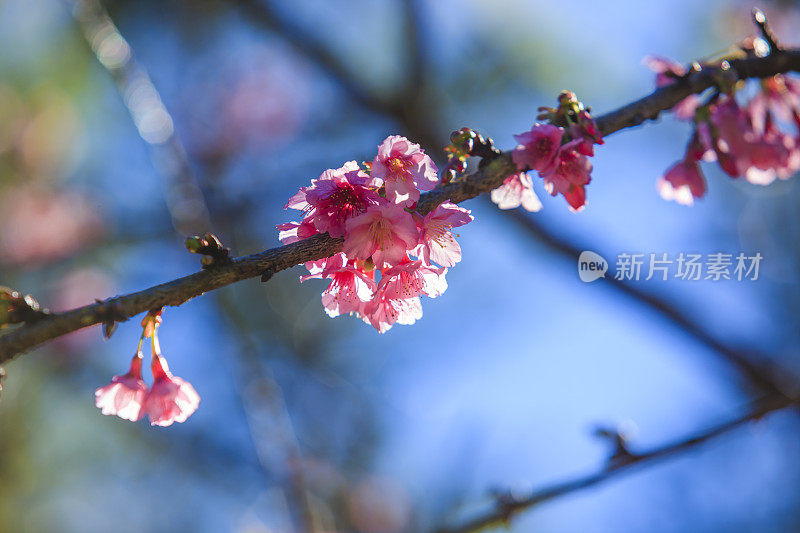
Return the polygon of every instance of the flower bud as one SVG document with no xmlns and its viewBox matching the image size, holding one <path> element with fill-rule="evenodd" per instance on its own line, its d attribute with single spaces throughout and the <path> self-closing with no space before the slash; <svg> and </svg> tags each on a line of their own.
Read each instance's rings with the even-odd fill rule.
<svg viewBox="0 0 800 533">
<path fill-rule="evenodd" d="M 186 239 L 185 243 L 186 249 L 192 253 L 199 253 L 200 250 L 208 246 L 207 242 L 198 236 L 191 236 Z"/>
<path fill-rule="evenodd" d="M 222 244 L 220 240 L 213 234 L 208 231 L 204 236 L 204 240 L 208 243 L 207 245 L 212 248 L 218 250 L 223 248 Z"/>
</svg>

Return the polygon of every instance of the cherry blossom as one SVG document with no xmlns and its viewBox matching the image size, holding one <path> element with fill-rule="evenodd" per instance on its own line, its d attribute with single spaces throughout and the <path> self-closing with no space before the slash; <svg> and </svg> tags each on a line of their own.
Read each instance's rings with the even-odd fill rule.
<svg viewBox="0 0 800 533">
<path fill-rule="evenodd" d="M 428 191 L 434 188 L 439 180 L 437 174 L 438 170 L 431 158 L 424 153 L 420 146 L 399 135 L 393 135 L 386 138 L 378 148 L 378 153 L 372 162 L 370 175 L 374 179 L 380 180 L 384 185 L 387 199 L 391 202 L 404 204 L 411 206 L 419 200 L 420 191 Z"/>
<path fill-rule="evenodd" d="M 199 396 L 191 384 L 181 378 L 174 376 L 169 370 L 167 362 L 163 356 L 154 352 L 151 366 L 154 381 L 142 405 L 142 413 L 146 413 L 149 417 L 151 425 L 156 425 L 164 427 L 169 426 L 176 422 L 184 422 L 198 407 L 200 400 Z"/>
<path fill-rule="evenodd" d="M 364 304 L 371 300 L 377 287 L 374 277 L 374 269 L 368 272 L 364 270 L 363 262 L 348 259 L 345 254 L 338 254 L 319 262 L 313 262 L 305 264 L 311 273 L 300 278 L 302 282 L 311 279 L 328 279 L 332 281 L 322 294 L 322 302 L 326 313 L 331 317 L 358 312 L 362 309 Z"/>
<path fill-rule="evenodd" d="M 425 264 L 420 260 L 407 260 L 394 267 L 382 271 L 376 298 L 381 299 L 407 299 L 424 295 L 434 298 L 444 293 L 447 287 L 445 276 L 448 268 L 436 268 Z"/>
<path fill-rule="evenodd" d="M 142 378 L 142 354 L 139 350 L 131 361 L 130 369 L 126 374 L 119 376 L 114 376 L 108 385 L 98 388 L 95 392 L 95 404 L 101 411 L 103 415 L 115 415 L 123 419 L 134 421 L 139 420 L 143 415 L 142 407 L 146 397 L 148 388 Z"/>
<path fill-rule="evenodd" d="M 363 214 L 348 220 L 346 224 L 346 232 L 343 249 L 349 258 L 366 260 L 371 258 L 375 266 L 382 269 L 400 263 L 406 256 L 406 251 L 412 249 L 418 244 L 419 232 L 411 215 L 400 206 L 393 204 L 387 204 L 376 206 L 372 206 Z"/>
<path fill-rule="evenodd" d="M 474 219 L 469 211 L 450 202 L 445 202 L 426 215 L 419 223 L 420 229 L 420 245 L 416 254 L 422 258 L 427 264 L 435 263 L 442 266 L 451 267 L 461 260 L 461 249 L 450 229 L 470 223 Z"/>
<path fill-rule="evenodd" d="M 761 90 L 756 93 L 748 104 L 748 110 L 756 128 L 763 124 L 765 115 L 770 112 L 779 120 L 786 122 L 792 121 L 794 113 L 800 110 L 800 81 L 786 76 L 778 75 L 761 81 Z"/>
<path fill-rule="evenodd" d="M 713 158 L 714 152 L 707 148 L 711 135 L 708 126 L 701 123 L 694 132 L 690 141 L 687 146 L 683 160 L 676 163 L 657 181 L 657 188 L 663 199 L 675 201 L 684 205 L 692 205 L 695 198 L 701 198 L 706 194 L 707 186 L 698 162 L 703 159 Z"/>
<path fill-rule="evenodd" d="M 531 178 L 527 172 L 520 172 L 507 177 L 504 181 L 502 185 L 491 192 L 490 199 L 501 209 L 512 209 L 521 206 L 526 210 L 532 212 L 538 212 L 542 207 L 541 202 L 533 190 Z"/>
<path fill-rule="evenodd" d="M 592 166 L 587 156 L 578 152 L 577 147 L 582 143 L 582 139 L 575 139 L 562 145 L 556 157 L 556 165 L 549 173 L 541 175 L 544 179 L 546 188 L 551 195 L 556 196 L 559 192 L 563 195 L 573 210 L 580 210 L 585 204 L 586 198 L 585 187 L 591 180 L 591 174 Z"/>
<path fill-rule="evenodd" d="M 284 244 L 290 244 L 312 236 L 319 233 L 313 223 L 309 219 L 305 219 L 301 222 L 291 222 L 279 224 L 275 227 L 279 230 L 279 240 Z"/>
<path fill-rule="evenodd" d="M 379 292 L 377 296 L 370 302 L 366 304 L 362 313 L 362 319 L 367 323 L 373 326 L 380 333 L 385 333 L 396 323 L 403 325 L 409 325 L 413 324 L 422 317 L 422 310 L 421 301 L 419 297 L 403 299 L 397 299 L 387 298 L 384 292 Z"/>
<path fill-rule="evenodd" d="M 542 173 L 550 172 L 556 163 L 555 159 L 562 141 L 563 129 L 549 124 L 535 124 L 530 131 L 514 136 L 519 144 L 512 153 L 512 158 L 520 170 L 536 170 Z"/>
<path fill-rule="evenodd" d="M 684 205 L 689 205 L 693 204 L 694 198 L 699 198 L 703 197 L 706 191 L 706 184 L 698 163 L 694 158 L 688 157 L 676 163 L 659 179 L 657 184 L 659 192 L 664 200 L 673 200 Z"/>
<path fill-rule="evenodd" d="M 328 169 L 317 179 L 313 180 L 310 186 L 302 188 L 291 198 L 285 207 L 307 212 L 306 219 L 320 232 L 327 232 L 334 237 L 344 236 L 344 225 L 348 219 L 364 212 L 371 205 L 379 204 L 380 198 L 375 181 L 359 169 L 358 164 L 354 161 L 349 161 L 337 169 Z"/>
</svg>

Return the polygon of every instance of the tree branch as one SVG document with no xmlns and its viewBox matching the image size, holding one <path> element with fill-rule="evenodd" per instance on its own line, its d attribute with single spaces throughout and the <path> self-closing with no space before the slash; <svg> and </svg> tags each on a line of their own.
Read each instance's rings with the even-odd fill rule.
<svg viewBox="0 0 800 533">
<path fill-rule="evenodd" d="M 631 452 L 623 456 L 618 460 L 609 460 L 606 466 L 595 473 L 550 485 L 534 491 L 523 497 L 506 492 L 496 497 L 495 507 L 464 522 L 453 526 L 440 528 L 436 533 L 467 533 L 481 530 L 488 527 L 505 525 L 518 513 L 552 499 L 600 484 L 612 478 L 646 464 L 650 464 L 663 458 L 691 450 L 706 442 L 731 431 L 751 421 L 757 420 L 774 411 L 797 405 L 798 401 L 780 396 L 771 396 L 752 403 L 744 414 L 699 433 L 691 435 L 677 441 L 637 453 Z"/>
<path fill-rule="evenodd" d="M 102 322 L 107 318 L 102 310 L 112 308 L 127 317 L 165 306 L 178 306 L 191 298 L 242 280 L 258 276 L 266 272 L 274 273 L 305 262 L 326 257 L 339 252 L 343 241 L 323 234 L 299 242 L 239 258 L 233 264 L 203 271 L 141 291 L 62 313 L 53 314 L 35 322 L 26 324 L 0 336 L 0 364 L 21 353 L 64 334 Z M 716 83 L 714 75 L 720 71 L 711 67 L 693 73 L 675 84 L 657 89 L 650 95 L 597 118 L 598 126 L 605 135 L 652 120 L 690 94 L 702 92 Z M 478 171 L 423 195 L 417 208 L 423 215 L 445 200 L 460 202 L 490 191 L 502 184 L 503 180 L 517 171 L 508 151 Z M 800 71 L 800 50 L 786 50 L 763 58 L 749 57 L 731 61 L 731 73 L 741 79 L 752 77 L 766 77 L 790 71 Z"/>
</svg>

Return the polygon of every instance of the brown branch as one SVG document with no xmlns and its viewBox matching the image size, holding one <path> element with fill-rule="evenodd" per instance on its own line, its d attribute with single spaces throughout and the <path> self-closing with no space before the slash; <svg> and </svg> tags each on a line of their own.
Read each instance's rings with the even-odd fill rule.
<svg viewBox="0 0 800 533">
<path fill-rule="evenodd" d="M 481 530 L 489 527 L 506 525 L 516 514 L 552 499 L 598 485 L 610 479 L 639 467 L 667 457 L 694 449 L 699 445 L 731 431 L 751 421 L 757 420 L 774 411 L 797 405 L 798 401 L 780 396 L 771 396 L 752 403 L 744 414 L 699 433 L 693 434 L 677 441 L 637 453 L 629 450 L 622 460 L 609 461 L 605 467 L 594 473 L 547 486 L 522 497 L 509 493 L 503 493 L 496 498 L 495 505 L 487 511 L 456 525 L 440 528 L 436 533 L 467 533 Z"/>
<path fill-rule="evenodd" d="M 103 303 L 115 305 L 127 318 L 158 307 L 180 305 L 191 298 L 242 280 L 258 276 L 267 271 L 274 273 L 308 261 L 329 256 L 341 251 L 342 239 L 334 239 L 324 234 L 289 245 L 275 248 L 237 259 L 233 264 L 203 271 L 135 293 L 110 299 Z M 694 73 L 673 85 L 657 89 L 646 97 L 597 118 L 597 123 L 605 135 L 652 120 L 690 94 L 701 92 L 715 84 L 714 67 Z M 0 336 L 0 364 L 23 352 L 59 336 L 102 322 L 103 318 L 98 312 L 98 303 L 62 313 L 52 314 L 42 319 L 22 326 Z M 475 173 L 423 195 L 420 200 L 418 210 L 424 214 L 445 200 L 460 202 L 490 191 L 502 184 L 503 180 L 517 171 L 511 159 L 510 152 L 506 152 Z M 732 72 L 740 78 L 766 77 L 790 71 L 800 71 L 800 50 L 787 50 L 763 58 L 751 57 L 731 61 Z"/>
</svg>

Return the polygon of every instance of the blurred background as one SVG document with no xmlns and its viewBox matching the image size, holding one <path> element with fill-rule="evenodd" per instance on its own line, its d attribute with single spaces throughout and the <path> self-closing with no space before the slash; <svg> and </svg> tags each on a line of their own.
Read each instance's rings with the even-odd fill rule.
<svg viewBox="0 0 800 533">
<path fill-rule="evenodd" d="M 596 425 L 629 427 L 633 448 L 658 446 L 740 415 L 758 391 L 710 345 L 657 309 L 606 282 L 580 283 L 574 258 L 556 245 L 596 251 L 613 262 L 618 253 L 761 253 L 764 258 L 757 282 L 639 281 L 629 285 L 681 313 L 700 330 L 770 369 L 795 393 L 800 376 L 800 226 L 797 179 L 761 187 L 730 179 L 708 164 L 709 195 L 691 208 L 661 200 L 655 179 L 683 153 L 690 127 L 667 115 L 655 124 L 614 134 L 597 150 L 586 210 L 576 215 L 534 181 L 545 208 L 540 213 L 502 213 L 483 198 L 466 202 L 477 220 L 459 231 L 464 260 L 448 274 L 449 289 L 441 298 L 423 300 L 424 318 L 381 335 L 355 318 L 327 318 L 319 301 L 324 281 L 299 282 L 300 268 L 279 273 L 267 285 L 252 279 L 165 310 L 160 342 L 175 374 L 193 382 L 203 401 L 188 422 L 161 429 L 100 415 L 92 391 L 126 369 L 140 333 L 137 318 L 122 324 L 108 342 L 95 327 L 68 335 L 8 364 L 0 407 L 0 531 L 234 531 L 239 532 L 350 531 L 371 533 L 431 530 L 492 507 L 492 490 L 529 490 L 602 469 L 611 448 L 592 434 Z M 298 217 L 281 209 L 290 195 L 324 170 L 348 160 L 370 160 L 384 137 L 399 132 L 420 143 L 441 166 L 449 132 L 465 125 L 491 136 L 504 150 L 563 89 L 572 89 L 599 115 L 650 92 L 655 76 L 640 64 L 646 54 L 666 55 L 685 63 L 716 53 L 753 32 L 748 3 L 679 1 L 667 3 L 438 0 L 265 1 L 163 0 L 112 1 L 0 0 L 0 284 L 31 294 L 54 312 L 170 280 L 198 270 L 198 258 L 184 250 L 184 236 L 212 230 L 239 256 L 279 245 L 275 225 Z M 685 452 L 601 484 L 538 505 L 510 522 L 510 531 L 800 531 L 800 415 L 783 409 Z M 800 13 L 792 3 L 762 3 L 778 35 L 790 44 L 800 28 Z"/>
</svg>

